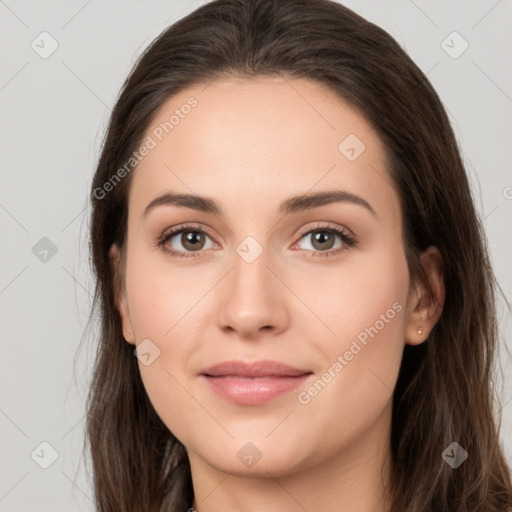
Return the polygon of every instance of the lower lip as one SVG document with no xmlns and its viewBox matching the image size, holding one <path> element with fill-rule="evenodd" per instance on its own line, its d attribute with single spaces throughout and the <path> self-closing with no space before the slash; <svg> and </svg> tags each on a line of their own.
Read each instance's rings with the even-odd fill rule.
<svg viewBox="0 0 512 512">
<path fill-rule="evenodd" d="M 263 403 L 271 400 L 281 395 L 297 389 L 311 374 L 307 374 L 295 377 L 286 376 L 280 377 L 271 377 L 249 378 L 231 376 L 219 377 L 214 377 L 203 375 L 210 386 L 217 394 L 231 402 L 242 405 L 254 405 Z"/>
</svg>

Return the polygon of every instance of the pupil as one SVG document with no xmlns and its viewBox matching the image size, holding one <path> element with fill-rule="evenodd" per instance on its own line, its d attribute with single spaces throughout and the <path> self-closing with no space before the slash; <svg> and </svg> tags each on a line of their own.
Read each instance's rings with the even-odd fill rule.
<svg viewBox="0 0 512 512">
<path fill-rule="evenodd" d="M 316 242 L 318 246 L 319 245 L 318 249 L 328 249 L 332 247 L 332 243 L 333 241 L 332 239 L 333 235 L 332 233 L 324 232 L 316 232 L 314 235 L 315 244 Z"/>
<path fill-rule="evenodd" d="M 196 232 L 186 232 L 188 233 L 184 233 L 184 242 L 182 239 L 183 246 L 190 249 L 195 250 L 197 250 L 199 245 L 201 245 L 201 240 L 202 236 L 200 233 Z"/>
</svg>

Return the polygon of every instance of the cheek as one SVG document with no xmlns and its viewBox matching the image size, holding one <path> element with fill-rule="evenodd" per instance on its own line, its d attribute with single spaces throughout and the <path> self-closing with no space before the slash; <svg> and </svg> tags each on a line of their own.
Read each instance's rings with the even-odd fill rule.
<svg viewBox="0 0 512 512">
<path fill-rule="evenodd" d="M 148 255 L 133 250 L 127 262 L 126 283 L 130 318 L 138 350 L 141 354 L 150 352 L 149 361 L 139 360 L 139 366 L 141 377 L 150 400 L 157 413 L 173 433 L 180 439 L 185 435 L 191 423 L 200 425 L 204 420 L 204 411 L 191 397 L 187 380 L 187 373 L 190 357 L 197 349 L 198 314 L 205 303 L 201 299 L 211 287 L 211 280 L 195 271 L 183 268 L 170 271 L 171 267 L 160 258 L 158 264 L 147 264 Z"/>
<path fill-rule="evenodd" d="M 163 255 L 156 252 L 148 253 L 134 249 L 128 258 L 126 280 L 126 289 L 129 300 L 129 312 L 136 340 L 147 338 L 158 340 L 165 344 L 183 324 L 186 324 L 195 306 L 211 285 L 209 279 L 191 266 L 181 268 L 167 261 Z"/>
<path fill-rule="evenodd" d="M 294 283 L 294 290 L 310 308 L 315 315 L 309 315 L 310 322 L 303 325 L 311 331 L 313 326 L 323 335 L 312 338 L 318 340 L 318 349 L 331 357 L 350 348 L 351 342 L 356 339 L 366 348 L 365 353 L 368 357 L 375 353 L 375 358 L 383 356 L 385 361 L 391 345 L 403 345 L 404 317 L 409 286 L 409 272 L 401 244 L 379 243 L 376 250 L 361 252 L 341 263 L 338 268 L 318 266 L 306 272 L 290 273 L 287 277 L 288 281 Z M 377 342 L 370 345 L 371 339 Z"/>
<path fill-rule="evenodd" d="M 324 425 L 335 439 L 338 434 L 338 427 L 343 426 L 347 432 L 355 432 L 368 426 L 384 409 L 392 396 L 400 366 L 404 343 L 406 302 L 409 284 L 409 276 L 405 257 L 399 247 L 382 253 L 379 258 L 374 254 L 366 261 L 362 258 L 348 271 L 333 276 L 329 300 L 325 300 L 324 318 L 336 335 L 322 340 L 316 347 L 323 357 L 325 365 L 319 380 L 311 387 L 304 390 L 301 403 L 312 405 L 312 410 L 332 407 L 332 416 L 336 416 L 335 428 Z"/>
</svg>

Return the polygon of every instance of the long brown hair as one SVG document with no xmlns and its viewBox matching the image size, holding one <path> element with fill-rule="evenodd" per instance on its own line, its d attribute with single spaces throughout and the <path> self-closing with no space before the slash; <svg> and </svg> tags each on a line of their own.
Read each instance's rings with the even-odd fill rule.
<svg viewBox="0 0 512 512">
<path fill-rule="evenodd" d="M 114 285 L 123 276 L 115 275 L 107 253 L 114 242 L 124 251 L 131 172 L 118 172 L 136 151 L 157 111 L 167 99 L 185 88 L 219 78 L 279 75 L 313 80 L 328 87 L 368 119 L 385 145 L 389 172 L 401 200 L 405 249 L 411 277 L 419 276 L 418 253 L 434 244 L 443 256 L 447 295 L 441 318 L 425 343 L 416 347 L 406 346 L 393 399 L 392 434 L 392 488 L 389 509 L 395 512 L 448 512 L 503 511 L 512 506 L 511 476 L 499 442 L 494 367 L 497 333 L 494 297 L 497 285 L 486 253 L 485 236 L 476 213 L 463 163 L 447 114 L 427 78 L 388 33 L 332 0 L 218 0 L 205 4 L 164 31 L 142 54 L 124 84 L 114 107 L 91 188 L 92 215 L 90 233 L 93 270 L 97 279 L 92 317 L 98 311 L 101 332 L 92 382 L 88 396 L 87 435 L 93 470 L 95 498 L 99 512 L 185 511 L 192 505 L 193 489 L 186 450 L 157 415 L 143 387 L 133 347 L 123 340 L 120 316 L 115 306 Z M 455 470 L 441 458 L 442 451 L 456 440 L 469 454 L 467 460 Z"/>
</svg>

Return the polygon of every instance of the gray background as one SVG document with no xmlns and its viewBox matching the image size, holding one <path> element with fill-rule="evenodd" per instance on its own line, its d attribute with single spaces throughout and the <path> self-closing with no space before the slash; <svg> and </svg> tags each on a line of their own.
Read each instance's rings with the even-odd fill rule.
<svg viewBox="0 0 512 512">
<path fill-rule="evenodd" d="M 46 1 L 0 0 L 0 33 L 1 177 L 0 200 L 1 245 L 0 302 L 1 319 L 0 400 L 0 512 L 93 510 L 92 495 L 80 451 L 83 439 L 84 400 L 95 344 L 94 331 L 85 338 L 83 351 L 76 353 L 88 318 L 93 283 L 88 270 L 86 197 L 110 110 L 124 79 L 141 50 L 167 26 L 205 2 L 197 1 Z M 496 273 L 506 297 L 512 298 L 511 246 L 512 180 L 511 172 L 512 82 L 510 61 L 512 0 L 452 1 L 431 0 L 367 1 L 342 2 L 392 34 L 428 76 L 447 107 L 462 150 L 486 231 Z M 507 376 L 501 398 L 504 405 L 502 438 L 512 462 L 512 364 L 502 345 L 502 362 Z M 502 337 L 512 349 L 510 315 L 500 298 L 499 305 Z M 52 38 L 59 46 L 47 59 L 40 56 L 51 49 Z M 460 56 L 466 40 L 469 46 Z M 39 36 L 44 30 L 52 36 Z"/>
</svg>

